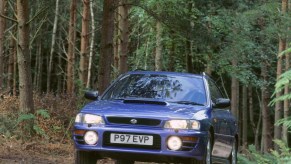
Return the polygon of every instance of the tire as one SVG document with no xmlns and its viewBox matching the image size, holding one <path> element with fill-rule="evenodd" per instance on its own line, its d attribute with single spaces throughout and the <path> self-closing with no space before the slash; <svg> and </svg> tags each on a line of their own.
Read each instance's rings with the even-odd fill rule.
<svg viewBox="0 0 291 164">
<path fill-rule="evenodd" d="M 237 143 L 236 139 L 235 139 L 232 146 L 232 151 L 229 157 L 229 163 L 232 164 L 237 164 Z"/>
<path fill-rule="evenodd" d="M 191 164 L 212 164 L 212 152 L 213 144 L 213 140 L 212 136 L 210 132 L 208 132 L 208 137 L 206 149 L 206 153 L 203 160 L 197 160 L 193 159 L 191 162 Z"/>
<path fill-rule="evenodd" d="M 93 152 L 81 151 L 76 151 L 75 156 L 75 164 L 96 164 L 97 162 L 97 158 Z"/>
<path fill-rule="evenodd" d="M 116 160 L 115 164 L 134 164 L 135 162 L 134 161 L 126 160 Z"/>
</svg>

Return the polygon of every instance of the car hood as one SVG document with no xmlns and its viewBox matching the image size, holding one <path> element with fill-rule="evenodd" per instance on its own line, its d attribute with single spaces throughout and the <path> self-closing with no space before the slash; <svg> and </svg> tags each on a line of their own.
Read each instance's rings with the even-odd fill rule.
<svg viewBox="0 0 291 164">
<path fill-rule="evenodd" d="M 201 120 L 207 118 L 207 111 L 205 106 L 187 105 L 172 103 L 165 103 L 165 105 L 158 104 L 136 103 L 125 103 L 120 100 L 109 101 L 105 100 L 101 100 L 99 101 L 95 101 L 88 104 L 82 109 L 81 113 L 87 113 L 100 115 L 105 116 L 110 116 L 133 117 L 147 117 L 165 119 L 173 118 L 182 119 L 194 119 Z"/>
</svg>

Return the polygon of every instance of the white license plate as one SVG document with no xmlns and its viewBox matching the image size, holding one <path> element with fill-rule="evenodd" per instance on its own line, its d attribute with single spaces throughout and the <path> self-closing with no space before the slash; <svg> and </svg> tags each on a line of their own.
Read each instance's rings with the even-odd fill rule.
<svg viewBox="0 0 291 164">
<path fill-rule="evenodd" d="M 110 143 L 128 144 L 145 145 L 153 145 L 153 136 L 145 135 L 126 134 L 123 134 L 111 133 L 110 138 Z"/>
</svg>

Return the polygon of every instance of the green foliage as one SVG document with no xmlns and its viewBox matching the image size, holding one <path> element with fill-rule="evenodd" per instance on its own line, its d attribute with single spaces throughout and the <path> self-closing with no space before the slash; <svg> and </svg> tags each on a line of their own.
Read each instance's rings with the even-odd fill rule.
<svg viewBox="0 0 291 164">
<path fill-rule="evenodd" d="M 40 109 L 36 111 L 36 114 L 44 118 L 45 119 L 49 119 L 50 118 L 50 114 L 49 114 L 48 110 L 44 109 Z"/>
<path fill-rule="evenodd" d="M 259 152 L 256 150 L 254 145 L 249 145 L 248 151 L 250 151 L 245 155 L 239 154 L 238 157 L 239 163 L 246 164 L 274 164 L 272 163 L 281 164 L 291 164 L 291 152 L 289 147 L 280 140 L 276 140 L 274 141 L 279 147 L 279 152 L 277 151 L 271 151 L 271 153 L 267 153 L 263 154 Z"/>
<path fill-rule="evenodd" d="M 35 119 L 35 115 L 30 113 L 26 114 L 20 114 L 17 120 L 17 124 L 14 126 L 17 126 L 21 123 L 28 121 L 34 120 Z"/>
<path fill-rule="evenodd" d="M 35 124 L 34 126 L 33 124 L 33 129 L 36 133 L 37 134 L 46 138 L 47 140 L 49 138 L 43 129 L 39 127 L 39 126 Z"/>
</svg>

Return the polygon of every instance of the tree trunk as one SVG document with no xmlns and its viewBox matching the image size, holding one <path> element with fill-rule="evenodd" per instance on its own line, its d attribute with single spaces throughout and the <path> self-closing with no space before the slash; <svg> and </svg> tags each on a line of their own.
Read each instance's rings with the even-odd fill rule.
<svg viewBox="0 0 291 164">
<path fill-rule="evenodd" d="M 247 117 L 248 111 L 248 99 L 247 86 L 244 85 L 243 87 L 243 91 L 242 95 L 243 99 L 242 106 L 242 128 L 243 126 L 242 142 L 243 150 L 245 151 L 247 150 L 248 142 L 247 138 L 248 134 L 248 121 Z"/>
<path fill-rule="evenodd" d="M 237 119 L 238 120 L 239 120 L 238 111 L 239 99 L 238 101 L 239 97 L 239 84 L 238 80 L 234 77 L 232 77 L 231 80 L 231 109 L 232 113 Z M 232 62 L 232 66 L 235 67 L 237 66 L 237 61 L 234 59 Z"/>
<path fill-rule="evenodd" d="M 89 56 L 88 58 L 90 48 L 89 45 L 89 28 L 90 10 L 90 0 L 83 0 L 83 6 L 82 23 L 82 27 L 81 40 L 81 44 L 80 61 L 79 78 L 81 81 L 83 86 L 85 86 L 87 82 L 88 68 Z"/>
<path fill-rule="evenodd" d="M 29 26 L 28 22 L 29 18 L 29 0 L 17 0 L 17 10 L 18 32 L 18 37 L 17 54 L 19 70 L 19 77 L 20 105 L 19 107 L 21 112 L 26 113 L 33 113 L 34 111 L 32 86 L 31 71 L 31 64 L 29 50 L 29 45 L 30 41 L 29 36 Z"/>
<path fill-rule="evenodd" d="M 113 58 L 113 44 L 114 24 L 114 9 L 116 1 L 114 0 L 104 0 L 103 13 L 102 31 L 101 34 L 101 46 L 99 63 L 98 74 L 98 89 L 100 94 L 102 94 L 108 86 L 110 84 L 111 76 L 111 66 Z"/>
<path fill-rule="evenodd" d="M 11 36 L 10 38 L 9 49 L 9 58 L 8 73 L 8 86 L 11 92 L 12 90 L 13 92 L 13 82 L 14 66 L 14 55 L 16 48 L 15 49 L 16 42 L 14 38 L 14 37 Z"/>
<path fill-rule="evenodd" d="M 270 100 L 268 88 L 265 84 L 261 89 L 262 93 L 262 113 L 263 123 L 262 128 L 263 148 L 263 152 L 266 153 L 270 152 L 270 151 L 272 148 L 272 134 L 270 129 L 272 129 L 272 125 L 270 121 L 271 121 L 270 116 L 270 110 L 268 104 Z M 265 82 L 269 81 L 268 80 L 267 76 L 268 76 L 267 68 L 267 64 L 266 63 L 262 63 L 261 74 L 264 81 Z"/>
<path fill-rule="evenodd" d="M 255 144 L 256 150 L 259 150 L 260 149 L 259 138 L 259 131 L 261 126 L 262 114 L 262 105 L 260 95 L 258 92 L 256 92 L 258 97 L 259 109 L 260 109 L 259 112 L 259 118 L 256 126 L 255 133 Z"/>
<path fill-rule="evenodd" d="M 279 36 L 279 50 L 277 64 L 277 71 L 276 73 L 277 81 L 282 73 L 282 56 L 279 55 L 280 53 L 286 49 L 286 39 L 281 36 L 280 38 Z M 276 122 L 281 119 L 282 119 L 283 113 L 283 105 L 282 101 L 277 101 L 275 104 L 275 119 L 274 121 Z M 275 125 L 274 130 L 274 139 L 281 139 L 282 135 L 282 126 L 280 125 Z M 281 13 L 284 14 L 286 13 L 287 9 L 287 4 L 288 0 L 282 0 L 282 4 L 281 9 L 282 9 Z M 276 94 L 276 98 L 279 98 L 281 95 L 282 97 L 282 92 L 277 92 Z M 275 144 L 274 147 L 277 152 L 279 149 L 278 145 Z"/>
<path fill-rule="evenodd" d="M 176 46 L 174 41 L 172 39 L 171 43 L 170 52 L 169 56 L 170 55 L 169 61 L 170 59 L 169 64 L 169 71 L 170 71 L 174 72 L 175 70 L 175 61 L 176 63 L 175 58 L 175 50 Z"/>
<path fill-rule="evenodd" d="M 128 17 L 129 6 L 124 4 L 128 3 L 127 2 L 127 0 L 121 0 L 120 2 L 121 6 L 119 8 L 119 13 L 120 17 L 119 24 L 119 30 L 120 42 L 118 50 L 119 50 L 119 58 L 120 56 L 119 65 L 119 75 L 128 71 L 128 63 L 127 65 L 128 55 L 127 57 L 128 49 L 129 31 L 129 15 Z"/>
<path fill-rule="evenodd" d="M 88 70 L 87 81 L 86 88 L 90 88 L 91 71 L 92 65 L 92 61 L 94 50 L 94 46 L 95 30 L 95 20 L 93 8 L 93 3 L 94 2 L 90 1 L 90 6 L 91 22 L 91 37 L 90 50 L 89 61 L 88 66 Z"/>
<path fill-rule="evenodd" d="M 290 104 L 290 99 L 285 99 L 284 102 L 284 111 L 283 118 L 289 118 L 290 114 L 290 108 L 289 110 Z M 289 144 L 287 143 L 291 141 L 288 138 L 288 128 L 287 126 L 283 126 L 282 133 L 282 139 L 286 144 L 287 145 Z M 285 62 L 285 69 L 286 71 L 289 70 L 290 66 L 290 62 L 289 57 L 290 54 L 287 53 L 286 55 Z M 286 84 L 284 90 L 284 95 L 288 95 L 289 94 L 289 90 L 290 84 Z"/>
<path fill-rule="evenodd" d="M 3 77 L 4 73 L 4 34 L 6 26 L 6 19 L 2 17 L 0 17 L 0 92 L 3 86 L 4 76 Z M 7 0 L 1 0 L 0 3 L 0 14 L 2 15 L 6 15 L 5 9 L 6 11 Z"/>
<path fill-rule="evenodd" d="M 39 90 L 39 93 L 42 89 L 42 79 L 43 61 L 42 52 L 43 54 L 42 49 L 42 43 L 39 43 L 38 49 L 38 53 L 37 57 L 38 56 L 37 58 L 38 62 L 37 77 L 37 84 L 36 86 L 38 92 Z"/>
<path fill-rule="evenodd" d="M 73 94 L 74 92 L 74 74 L 75 56 L 75 48 L 76 32 L 75 27 L 76 29 L 76 6 L 77 0 L 71 0 L 70 12 L 69 31 L 68 36 L 68 43 L 67 62 L 67 93 L 69 94 Z"/>
<path fill-rule="evenodd" d="M 249 120 L 252 130 L 254 136 L 256 132 L 256 127 L 254 117 L 254 109 L 253 102 L 254 104 L 253 99 L 253 90 L 251 86 L 249 86 L 248 89 L 248 98 L 249 114 L 250 122 Z M 255 141 L 254 142 L 255 144 Z"/>
<path fill-rule="evenodd" d="M 52 71 L 53 57 L 55 50 L 56 36 L 57 28 L 59 13 L 59 0 L 56 0 L 56 3 L 55 14 L 53 28 L 52 38 L 51 47 L 49 62 L 49 66 L 47 76 L 47 92 L 50 92 L 51 77 Z"/>
<path fill-rule="evenodd" d="M 13 95 L 16 96 L 17 94 L 17 87 L 18 89 L 17 84 L 17 77 L 18 69 L 17 71 L 18 66 L 17 59 L 17 43 L 18 42 L 14 41 L 14 49 L 13 53 L 14 65 L 13 72 L 14 70 L 13 75 Z"/>
<path fill-rule="evenodd" d="M 161 35 L 162 31 L 161 22 L 157 21 L 156 24 L 156 46 L 155 61 L 155 70 L 157 71 L 161 71 L 162 69 L 162 50 L 161 37 L 162 37 Z"/>
</svg>

